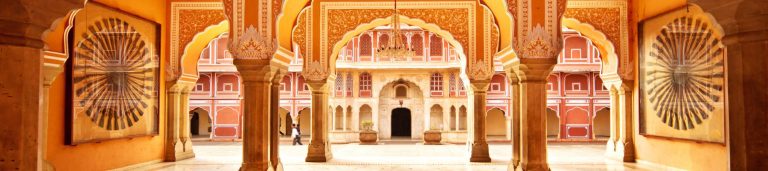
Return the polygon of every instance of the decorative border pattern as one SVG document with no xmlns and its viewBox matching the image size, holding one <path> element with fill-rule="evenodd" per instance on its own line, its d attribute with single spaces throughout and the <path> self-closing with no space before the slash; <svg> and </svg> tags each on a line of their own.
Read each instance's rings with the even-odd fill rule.
<svg viewBox="0 0 768 171">
<path fill-rule="evenodd" d="M 305 56 L 305 64 L 319 64 L 324 67 L 328 68 L 329 53 L 333 53 L 331 47 L 339 40 L 329 40 L 333 35 L 329 35 L 329 12 L 333 10 L 371 10 L 380 9 L 389 10 L 394 4 L 391 2 L 322 2 L 320 15 L 321 25 L 320 31 L 321 37 L 319 42 L 321 47 L 319 59 L 315 59 L 311 56 Z M 467 42 L 462 44 L 467 47 L 463 48 L 469 61 L 476 59 L 475 32 L 475 17 L 476 14 L 475 9 L 476 5 L 475 2 L 440 2 L 440 8 L 435 8 L 435 2 L 402 2 L 402 12 L 404 16 L 420 19 L 429 20 L 424 18 L 425 14 L 421 16 L 409 16 L 414 9 L 434 10 L 447 9 L 467 9 L 467 20 L 466 27 L 468 35 L 456 35 L 458 42 Z M 430 14 L 429 17 L 445 17 L 440 15 Z M 391 16 L 388 13 L 380 18 L 385 18 Z M 311 48 L 311 42 L 307 41 L 308 45 L 306 48 Z M 306 68 L 310 73 L 315 72 L 310 68 Z M 313 50 L 306 49 L 307 55 Z M 437 25 L 441 27 L 447 27 L 448 25 Z M 306 39 L 311 41 L 311 36 Z M 362 23 L 354 23 L 356 26 Z M 311 23 L 311 19 L 308 23 L 307 24 Z M 311 16 L 307 18 L 313 18 Z"/>
<path fill-rule="evenodd" d="M 634 67 L 630 66 L 628 34 L 628 7 L 626 1 L 616 0 L 602 0 L 580 1 L 572 0 L 568 1 L 567 10 L 580 8 L 587 9 L 612 9 L 619 8 L 619 16 L 604 15 L 604 17 L 615 17 L 611 20 L 618 18 L 620 22 L 618 42 L 614 42 L 614 40 L 609 37 L 617 33 L 609 32 L 604 28 L 599 27 L 599 23 L 607 20 L 604 18 L 598 18 L 575 16 L 568 16 L 568 11 L 564 17 L 575 18 L 582 22 L 588 23 L 594 26 L 608 36 L 610 40 L 616 45 L 616 50 L 619 57 L 618 71 L 622 78 L 631 80 L 634 79 L 633 72 Z"/>
<path fill-rule="evenodd" d="M 196 27 L 200 29 L 194 32 L 197 33 L 203 30 L 210 25 L 214 25 L 226 19 L 226 18 L 223 14 L 221 20 L 215 20 L 209 17 L 204 19 L 196 18 L 202 16 L 194 15 L 182 15 L 183 12 L 194 11 L 198 11 L 192 13 L 200 13 L 199 10 L 203 13 L 220 12 L 225 9 L 221 2 L 171 2 L 171 15 L 170 41 L 170 62 L 169 73 L 171 78 L 168 80 L 173 80 L 181 75 L 180 66 L 181 54 L 185 45 L 191 41 L 192 34 L 189 40 L 181 40 L 181 28 L 185 28 Z"/>
</svg>

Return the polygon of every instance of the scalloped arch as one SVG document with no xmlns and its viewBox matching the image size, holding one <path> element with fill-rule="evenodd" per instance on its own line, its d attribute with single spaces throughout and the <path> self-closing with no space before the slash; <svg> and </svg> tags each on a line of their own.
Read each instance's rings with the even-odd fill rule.
<svg viewBox="0 0 768 171">
<path fill-rule="evenodd" d="M 208 27 L 201 32 L 197 33 L 190 42 L 186 45 L 182 54 L 180 58 L 181 63 L 180 68 L 182 78 L 183 77 L 192 77 L 197 78 L 198 73 L 198 69 L 197 67 L 201 52 L 207 47 L 208 43 L 214 39 L 218 38 L 221 34 L 229 32 L 229 24 L 227 20 L 225 20 L 215 25 L 212 25 Z"/>
<path fill-rule="evenodd" d="M 576 19 L 570 18 L 563 18 L 562 21 L 563 26 L 577 31 L 581 33 L 586 37 L 590 39 L 598 48 L 601 54 L 601 61 L 602 65 L 601 72 L 603 75 L 608 74 L 618 74 L 618 68 L 619 60 L 614 44 L 608 40 L 606 35 L 602 31 L 598 30 L 593 26 L 587 23 L 582 22 Z"/>
<path fill-rule="evenodd" d="M 401 23 L 419 27 L 430 32 L 437 34 L 450 44 L 455 47 L 460 59 L 461 69 L 461 74 L 465 73 L 467 56 L 463 52 L 463 46 L 447 31 L 442 29 L 438 26 L 434 24 L 426 22 L 420 19 L 414 18 L 410 18 L 403 15 L 399 15 Z M 335 61 L 338 56 L 338 52 L 353 38 L 359 35 L 368 30 L 370 30 L 376 27 L 385 25 L 390 24 L 392 20 L 392 16 L 389 17 L 376 19 L 368 23 L 364 23 L 359 25 L 354 29 L 345 33 L 340 41 L 334 43 L 332 52 L 330 56 L 330 61 Z M 330 62 L 332 70 L 335 68 L 335 62 Z"/>
</svg>

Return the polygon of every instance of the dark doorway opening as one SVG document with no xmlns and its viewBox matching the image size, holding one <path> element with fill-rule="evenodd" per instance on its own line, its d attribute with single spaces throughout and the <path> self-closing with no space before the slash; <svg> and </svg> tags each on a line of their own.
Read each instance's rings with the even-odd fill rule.
<svg viewBox="0 0 768 171">
<path fill-rule="evenodd" d="M 198 127 L 200 120 L 199 115 L 198 113 L 193 111 L 192 113 L 193 113 L 190 126 L 191 134 L 194 135 L 200 135 L 199 126 Z"/>
<path fill-rule="evenodd" d="M 286 113 L 285 116 L 285 120 L 284 127 L 285 127 L 284 131 L 280 131 L 286 136 L 288 136 L 292 135 L 293 124 L 293 120 L 291 115 L 290 113 Z"/>
<path fill-rule="evenodd" d="M 409 109 L 405 108 L 397 108 L 392 111 L 391 128 L 392 131 L 391 134 L 394 137 L 410 137 L 411 135 L 411 112 Z"/>
</svg>

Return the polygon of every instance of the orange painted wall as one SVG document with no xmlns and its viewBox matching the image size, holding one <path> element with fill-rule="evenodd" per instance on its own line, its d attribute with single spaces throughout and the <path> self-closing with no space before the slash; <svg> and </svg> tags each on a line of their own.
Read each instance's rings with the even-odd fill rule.
<svg viewBox="0 0 768 171">
<path fill-rule="evenodd" d="M 159 130 L 160 134 L 156 136 L 127 139 L 110 140 L 97 143 L 90 143 L 73 146 L 65 145 L 64 138 L 65 129 L 64 125 L 65 121 L 65 77 L 62 72 L 54 81 L 50 89 L 49 118 L 47 142 L 48 153 L 44 158 L 57 170 L 101 170 L 112 169 L 146 162 L 162 160 L 164 142 L 162 137 L 165 128 L 161 124 Z M 161 24 L 163 30 L 160 37 L 163 45 L 161 51 L 161 66 L 166 66 L 168 62 L 165 55 L 167 41 L 165 33 L 166 5 L 165 1 L 151 0 L 133 0 L 129 1 L 113 0 L 94 0 L 96 1 L 148 19 Z M 50 46 L 50 50 L 60 51 L 63 35 L 63 29 L 57 29 L 45 38 L 46 44 Z M 160 97 L 160 124 L 165 122 L 165 85 L 165 68 L 161 68 Z M 64 21 L 56 28 L 63 28 Z"/>
<path fill-rule="evenodd" d="M 692 141 L 680 140 L 652 137 L 648 137 L 640 135 L 636 131 L 635 135 L 636 157 L 641 162 L 647 162 L 687 170 L 728 170 L 728 153 L 725 144 L 699 143 Z M 686 0 L 634 0 L 631 5 L 633 21 L 630 23 L 631 35 L 630 45 L 631 49 L 630 55 L 636 62 L 638 51 L 637 33 L 636 31 L 637 21 L 641 21 L 652 17 L 678 8 L 683 6 L 687 3 Z M 635 84 L 634 96 L 635 102 L 639 101 L 637 81 Z M 636 102 L 634 105 L 634 114 L 639 112 L 639 106 Z M 638 115 L 635 115 L 635 128 L 638 128 Z"/>
</svg>

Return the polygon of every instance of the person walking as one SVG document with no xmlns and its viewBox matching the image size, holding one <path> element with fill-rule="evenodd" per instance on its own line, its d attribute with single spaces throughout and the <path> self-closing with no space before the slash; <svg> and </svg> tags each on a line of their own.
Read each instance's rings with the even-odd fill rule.
<svg viewBox="0 0 768 171">
<path fill-rule="evenodd" d="M 301 138 L 299 130 L 296 125 L 297 124 L 292 124 L 292 130 L 293 144 L 291 145 L 297 145 L 295 144 L 304 145 L 301 142 Z"/>
</svg>

